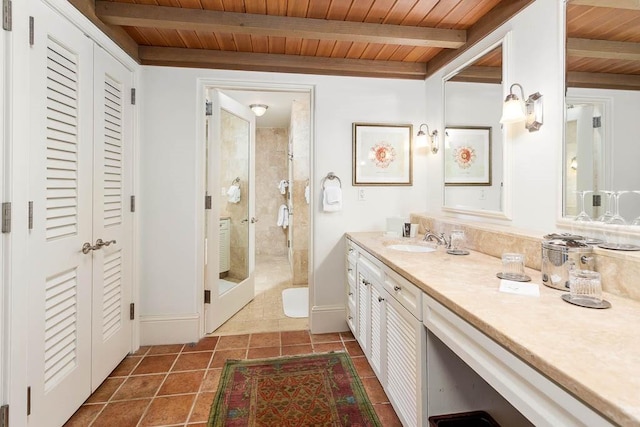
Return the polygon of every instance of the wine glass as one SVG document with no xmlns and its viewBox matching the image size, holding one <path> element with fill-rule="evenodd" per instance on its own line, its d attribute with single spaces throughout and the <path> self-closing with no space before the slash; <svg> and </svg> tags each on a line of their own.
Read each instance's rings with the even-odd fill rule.
<svg viewBox="0 0 640 427">
<path fill-rule="evenodd" d="M 580 200 L 580 206 L 581 210 L 578 214 L 574 219 L 573 224 L 573 234 L 578 235 L 585 237 L 585 234 L 587 230 L 588 224 L 590 224 L 592 220 L 588 213 L 586 212 L 585 207 L 585 195 L 589 193 L 593 193 L 593 190 L 584 190 L 582 191 L 576 191 L 573 193 L 577 194 Z"/>
<path fill-rule="evenodd" d="M 622 227 L 627 224 L 626 220 L 619 214 L 619 200 L 621 195 L 630 192 L 628 191 L 618 191 L 613 194 L 614 208 L 614 214 L 606 223 L 608 230 L 607 242 L 605 248 L 612 249 L 624 249 L 627 245 L 623 242 L 622 233 Z"/>
<path fill-rule="evenodd" d="M 628 191 L 618 191 L 613 194 L 614 206 L 614 215 L 605 223 L 612 225 L 626 225 L 626 220 L 620 215 L 619 210 L 619 199 L 622 194 L 628 193 Z"/>
<path fill-rule="evenodd" d="M 612 191 L 601 190 L 600 192 L 605 194 L 606 198 L 605 211 L 597 220 L 599 222 L 605 223 L 610 220 L 613 216 L 611 209 L 612 195 L 616 192 Z"/>
<path fill-rule="evenodd" d="M 631 225 L 636 226 L 640 226 L 640 214 L 639 216 L 635 218 L 631 224 Z M 640 191 L 633 191 L 633 193 L 638 194 L 640 195 Z"/>
</svg>

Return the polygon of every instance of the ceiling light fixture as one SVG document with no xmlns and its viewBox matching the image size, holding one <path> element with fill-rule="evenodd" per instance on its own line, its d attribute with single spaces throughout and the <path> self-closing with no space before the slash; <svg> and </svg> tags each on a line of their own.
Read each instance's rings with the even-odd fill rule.
<svg viewBox="0 0 640 427">
<path fill-rule="evenodd" d="M 505 99 L 503 107 L 503 113 L 499 123 L 505 124 L 514 123 L 525 121 L 525 128 L 532 132 L 539 130 L 543 123 L 542 116 L 542 95 L 538 92 L 531 95 L 523 102 L 524 98 L 524 92 L 522 86 L 517 83 L 511 85 L 509 93 Z M 520 89 L 521 95 L 520 99 L 513 91 L 516 86 Z"/>
<path fill-rule="evenodd" d="M 259 117 L 263 116 L 268 108 L 268 106 L 264 104 L 252 104 L 251 103 L 250 108 L 254 113 L 257 117 Z"/>
<path fill-rule="evenodd" d="M 427 138 L 429 141 L 430 149 L 433 154 L 437 153 L 439 149 L 439 141 L 437 129 L 432 132 L 431 133 L 428 126 L 425 122 L 419 126 L 419 130 L 416 136 L 417 138 L 416 143 L 417 147 L 423 147 L 427 146 Z M 426 134 L 423 128 L 423 127 L 426 127 Z"/>
</svg>

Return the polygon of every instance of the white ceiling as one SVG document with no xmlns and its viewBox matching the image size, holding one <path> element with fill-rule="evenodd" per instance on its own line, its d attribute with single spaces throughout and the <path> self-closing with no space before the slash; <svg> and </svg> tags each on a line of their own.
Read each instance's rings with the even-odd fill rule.
<svg viewBox="0 0 640 427">
<path fill-rule="evenodd" d="M 308 93 L 300 92 L 262 91 L 227 90 L 223 90 L 224 93 L 244 105 L 248 106 L 252 104 L 264 104 L 268 106 L 266 113 L 261 117 L 256 117 L 256 127 L 261 128 L 267 127 L 282 128 L 288 128 L 290 121 L 292 100 L 306 100 L 308 103 L 309 97 Z"/>
</svg>

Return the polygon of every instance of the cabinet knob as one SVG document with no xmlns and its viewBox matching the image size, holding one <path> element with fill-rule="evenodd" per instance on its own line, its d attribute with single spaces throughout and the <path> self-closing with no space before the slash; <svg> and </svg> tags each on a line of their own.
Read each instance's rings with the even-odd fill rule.
<svg viewBox="0 0 640 427">
<path fill-rule="evenodd" d="M 401 287 L 396 285 L 394 287 L 394 291 L 396 291 L 396 292 L 401 290 Z"/>
<path fill-rule="evenodd" d="M 381 302 L 385 300 L 383 297 L 378 297 L 378 301 Z"/>
<path fill-rule="evenodd" d="M 353 296 L 353 292 L 349 292 L 348 294 L 349 296 Z"/>
<path fill-rule="evenodd" d="M 348 249 L 349 253 L 353 253 L 354 251 L 354 249 L 352 248 L 350 248 Z"/>
<path fill-rule="evenodd" d="M 349 321 L 350 320 L 353 320 L 353 317 L 352 316 L 348 316 Z"/>
<path fill-rule="evenodd" d="M 348 272 L 352 272 L 354 270 L 352 268 L 348 268 Z"/>
</svg>

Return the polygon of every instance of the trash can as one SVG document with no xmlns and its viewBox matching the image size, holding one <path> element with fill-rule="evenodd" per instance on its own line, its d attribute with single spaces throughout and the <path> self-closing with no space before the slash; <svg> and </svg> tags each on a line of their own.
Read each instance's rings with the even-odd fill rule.
<svg viewBox="0 0 640 427">
<path fill-rule="evenodd" d="M 429 417 L 429 426 L 432 427 L 499 427 L 499 425 L 486 411 L 471 411 L 473 412 L 468 412 L 452 414 L 448 414 L 433 416 Z"/>
</svg>

